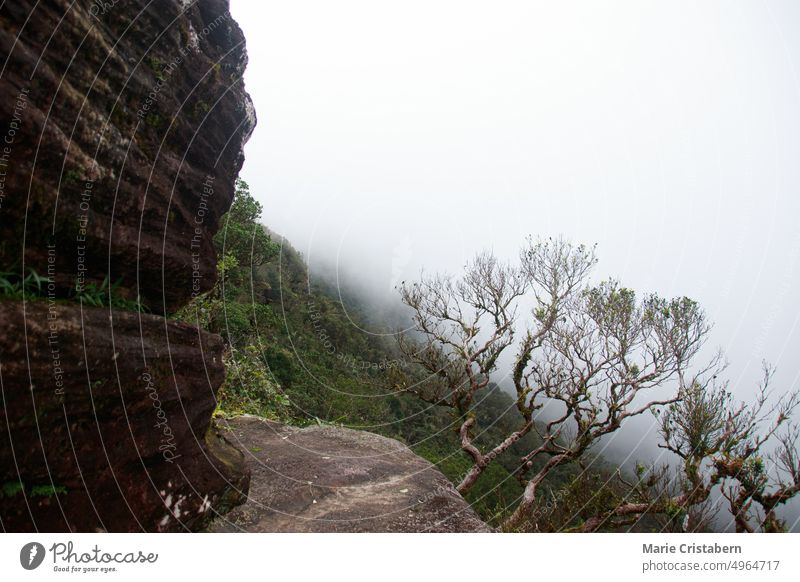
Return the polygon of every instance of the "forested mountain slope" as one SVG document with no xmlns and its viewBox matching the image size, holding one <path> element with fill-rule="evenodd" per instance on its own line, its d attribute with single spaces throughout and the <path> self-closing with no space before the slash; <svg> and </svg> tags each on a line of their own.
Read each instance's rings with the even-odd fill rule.
<svg viewBox="0 0 800 582">
<path fill-rule="evenodd" d="M 419 373 L 405 366 L 390 334 L 380 335 L 364 332 L 366 318 L 373 327 L 375 316 L 358 296 L 311 275 L 302 257 L 287 241 L 263 227 L 260 207 L 240 180 L 235 202 L 217 237 L 219 281 L 216 287 L 181 311 L 178 316 L 223 336 L 229 348 L 227 379 L 221 391 L 218 416 L 252 414 L 293 425 L 330 424 L 373 432 L 403 441 L 418 454 L 437 465 L 447 477 L 456 483 L 471 466 L 460 448 L 456 426 L 448 411 L 396 390 L 401 379 Z M 521 452 L 530 448 L 535 436 L 529 434 L 488 470 L 466 498 L 486 521 L 495 525 L 515 504 L 523 488 L 511 471 Z M 511 397 L 492 384 L 481 395 L 477 409 L 479 425 L 484 428 L 477 441 L 487 445 L 500 441 L 516 421 L 517 410 Z M 600 474 L 570 466 L 559 470 L 542 495 L 559 495 L 560 508 L 576 506 L 590 512 Z M 557 529 L 581 519 L 579 511 L 565 515 L 540 515 L 542 529 Z"/>
</svg>

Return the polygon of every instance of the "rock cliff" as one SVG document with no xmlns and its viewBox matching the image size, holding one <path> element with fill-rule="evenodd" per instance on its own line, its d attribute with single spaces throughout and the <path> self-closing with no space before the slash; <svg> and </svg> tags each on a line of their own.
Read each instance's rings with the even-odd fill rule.
<svg viewBox="0 0 800 582">
<path fill-rule="evenodd" d="M 156 316 L 38 301 L 26 303 L 4 301 L 0 303 L 0 324 L 6 333 L 2 343 L 2 429 L 0 433 L 0 464 L 5 493 L 0 501 L 0 519 L 5 530 L 84 531 L 177 531 L 200 528 L 208 519 L 240 502 L 248 490 L 249 474 L 243 465 L 243 456 L 209 425 L 215 405 L 215 391 L 224 378 L 222 339 L 185 324 L 166 321 Z"/>
<path fill-rule="evenodd" d="M 216 392 L 224 376 L 221 339 L 163 317 L 213 285 L 217 271 L 212 238 L 233 196 L 234 180 L 243 162 L 242 148 L 256 121 L 241 76 L 247 60 L 242 32 L 228 13 L 227 0 L 104 1 L 20 0 L 0 5 L 0 90 L 0 269 L 7 292 L 0 299 L 0 525 L 6 531 L 179 530 L 200 528 L 208 518 L 244 499 L 250 478 L 241 455 L 209 426 Z"/>
<path fill-rule="evenodd" d="M 0 49 L 5 61 L 0 76 L 0 118 L 5 122 L 4 141 L 0 260 L 4 266 L 53 272 L 58 294 L 68 294 L 74 287 L 110 281 L 125 298 L 140 298 L 152 312 L 170 312 L 186 302 L 192 293 L 210 289 L 216 277 L 212 238 L 233 197 L 233 183 L 243 161 L 242 146 L 255 125 L 254 112 L 240 78 L 247 62 L 243 34 L 228 13 L 227 0 L 132 2 L 19 1 L 2 3 Z"/>
</svg>

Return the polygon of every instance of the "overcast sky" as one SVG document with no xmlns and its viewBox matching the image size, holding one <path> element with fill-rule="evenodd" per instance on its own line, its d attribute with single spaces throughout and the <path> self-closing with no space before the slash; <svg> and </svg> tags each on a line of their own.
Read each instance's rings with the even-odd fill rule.
<svg viewBox="0 0 800 582">
<path fill-rule="evenodd" d="M 800 268 L 800 35 L 800 1 L 644 2 L 380 1 L 232 0 L 232 12 L 246 33 L 250 62 L 245 79 L 259 117 L 242 174 L 265 207 L 264 222 L 290 240 L 313 264 L 336 263 L 341 276 L 369 287 L 379 297 L 390 297 L 395 282 L 418 275 L 419 269 L 456 271 L 475 251 L 488 247 L 512 259 L 527 234 L 564 235 L 577 242 L 598 243 L 598 277 L 615 276 L 634 289 L 699 299 L 716 323 L 710 343 L 725 349 L 732 363 L 730 374 L 740 395 L 750 394 L 763 357 L 777 365 L 776 388 L 798 387 Z"/>
</svg>

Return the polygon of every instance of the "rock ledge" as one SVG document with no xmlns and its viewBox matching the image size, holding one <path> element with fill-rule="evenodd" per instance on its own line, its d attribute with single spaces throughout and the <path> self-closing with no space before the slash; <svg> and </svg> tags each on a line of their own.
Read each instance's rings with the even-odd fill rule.
<svg viewBox="0 0 800 582">
<path fill-rule="evenodd" d="M 245 451 L 252 474 L 249 497 L 246 503 L 214 521 L 208 530 L 216 532 L 491 532 L 490 528 L 480 519 L 437 468 L 397 441 L 371 433 L 336 427 L 295 428 L 249 416 L 243 416 L 218 423 L 228 439 Z"/>
</svg>

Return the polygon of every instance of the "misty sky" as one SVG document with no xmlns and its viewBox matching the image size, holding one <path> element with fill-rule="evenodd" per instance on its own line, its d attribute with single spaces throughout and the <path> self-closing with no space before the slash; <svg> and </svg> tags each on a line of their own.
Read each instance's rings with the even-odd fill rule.
<svg viewBox="0 0 800 582">
<path fill-rule="evenodd" d="M 736 392 L 747 397 L 758 376 L 762 357 L 777 365 L 776 389 L 798 387 L 800 257 L 800 47 L 798 2 L 596 2 L 290 1 L 232 0 L 232 12 L 246 33 L 250 61 L 245 84 L 254 100 L 260 123 L 247 147 L 243 176 L 265 208 L 264 222 L 290 240 L 313 265 L 336 264 L 341 278 L 358 281 L 380 298 L 391 298 L 395 282 L 417 276 L 420 269 L 457 271 L 468 257 L 487 246 L 512 260 L 527 234 L 563 235 L 577 242 L 598 243 L 598 277 L 614 276 L 636 289 L 699 299 L 716 323 L 710 343 L 727 351 Z"/>
</svg>

